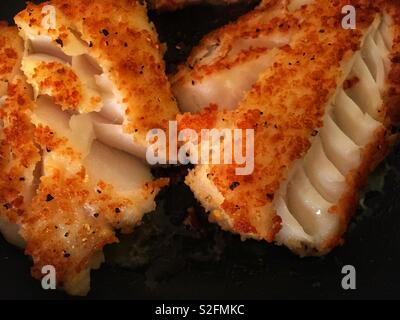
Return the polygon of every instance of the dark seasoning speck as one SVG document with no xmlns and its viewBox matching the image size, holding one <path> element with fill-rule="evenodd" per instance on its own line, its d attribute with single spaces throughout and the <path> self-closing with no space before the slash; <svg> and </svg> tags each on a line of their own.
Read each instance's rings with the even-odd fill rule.
<svg viewBox="0 0 400 320">
<path fill-rule="evenodd" d="M 64 45 L 64 44 L 61 38 L 58 38 L 55 40 L 57 44 L 58 43 L 62 48 Z"/>
</svg>

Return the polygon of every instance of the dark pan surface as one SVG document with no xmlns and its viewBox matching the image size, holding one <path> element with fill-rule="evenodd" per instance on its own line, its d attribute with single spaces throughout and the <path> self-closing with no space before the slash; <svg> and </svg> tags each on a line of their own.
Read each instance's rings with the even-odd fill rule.
<svg viewBox="0 0 400 320">
<path fill-rule="evenodd" d="M 287 298 L 298 299 L 323 298 L 400 298 L 400 160 L 400 147 L 396 147 L 386 163 L 379 167 L 364 194 L 362 203 L 346 234 L 346 244 L 325 257 L 300 259 L 286 249 L 253 241 L 241 242 L 238 237 L 222 232 L 216 227 L 208 224 L 206 217 L 188 189 L 183 185 L 182 180 L 187 168 L 175 168 L 170 171 L 163 169 L 154 170 L 155 175 L 168 175 L 173 177 L 174 184 L 160 194 L 156 212 L 148 216 L 132 237 L 124 238 L 120 246 L 107 248 L 106 253 L 108 262 L 98 271 L 92 272 L 92 289 L 88 298 L 110 299 L 117 298 L 127 299 L 176 298 L 181 299 L 212 298 L 243 299 Z M 168 43 L 169 49 L 166 55 L 169 72 L 173 71 L 176 64 L 184 59 L 190 49 L 205 33 L 237 17 L 252 6 L 227 8 L 202 7 L 189 8 L 176 13 L 161 14 L 151 13 L 151 18 L 156 24 L 162 40 Z M 61 292 L 47 292 L 41 289 L 39 282 L 31 278 L 29 273 L 30 261 L 23 253 L 9 245 L 0 236 L 0 299 L 59 299 L 68 297 Z M 24 7 L 24 0 L 0 0 L 0 20 L 9 20 Z M 355 266 L 357 273 L 357 290 L 346 291 L 341 288 L 342 267 L 349 264 Z M 181 223 L 188 217 L 188 211 L 198 227 L 194 230 L 189 229 Z M 381 181 L 384 187 L 377 188 Z"/>
</svg>

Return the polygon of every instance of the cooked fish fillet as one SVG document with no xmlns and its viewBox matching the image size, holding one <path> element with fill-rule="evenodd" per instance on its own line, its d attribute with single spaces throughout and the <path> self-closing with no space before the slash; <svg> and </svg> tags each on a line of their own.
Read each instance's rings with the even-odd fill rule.
<svg viewBox="0 0 400 320">
<path fill-rule="evenodd" d="M 27 8 L 15 17 L 15 21 L 25 42 L 26 52 L 23 59 L 22 68 L 30 85 L 34 87 L 35 98 L 39 95 L 49 95 L 64 111 L 95 114 L 95 131 L 98 139 L 110 145 L 109 136 L 118 137 L 124 150 L 143 158 L 145 154 L 147 132 L 152 128 L 168 129 L 168 121 L 174 119 L 178 111 L 175 99 L 171 92 L 169 83 L 164 71 L 163 47 L 159 42 L 154 26 L 148 19 L 145 6 L 138 1 L 128 1 L 55 0 L 38 5 L 29 4 Z"/>
<path fill-rule="evenodd" d="M 349 3 L 339 0 L 325 0 L 308 3 L 289 2 L 287 13 L 275 19 L 275 24 L 292 31 L 289 44 L 276 50 L 272 63 L 261 72 L 257 80 L 238 102 L 234 110 L 218 111 L 227 106 L 203 103 L 198 107 L 208 107 L 199 113 L 192 115 L 188 113 L 179 117 L 180 128 L 253 128 L 255 133 L 254 147 L 255 165 L 253 173 L 247 176 L 237 176 L 234 169 L 240 165 L 199 165 L 188 174 L 186 181 L 198 199 L 210 214 L 209 218 L 226 230 L 240 234 L 243 239 L 252 238 L 285 245 L 300 255 L 323 255 L 341 243 L 344 232 L 357 204 L 357 192 L 370 172 L 387 153 L 392 139 L 391 133 L 392 114 L 398 114 L 400 93 L 399 68 L 400 4 L 396 1 L 377 1 L 359 0 L 352 3 L 357 9 L 357 28 L 353 30 L 341 28 L 342 8 Z M 183 108 L 196 109 L 191 106 Z"/>
<path fill-rule="evenodd" d="M 200 3 L 204 3 L 214 5 L 225 5 L 234 4 L 240 2 L 250 2 L 250 0 L 151 0 L 147 1 L 150 8 L 151 9 L 163 11 L 171 11 L 175 10 L 180 9 L 186 6 L 200 4 Z"/>
<path fill-rule="evenodd" d="M 73 112 L 69 109 L 62 110 L 56 97 L 48 91 L 34 99 L 33 91 L 26 82 L 24 77 L 16 71 L 23 53 L 22 41 L 18 42 L 17 29 L 0 25 L 2 49 L 0 59 L 3 71 L 0 80 L 7 80 L 7 94 L 0 109 L 0 201 L 0 230 L 8 241 L 25 248 L 27 254 L 31 256 L 34 262 L 32 273 L 35 278 L 43 277 L 42 266 L 51 265 L 55 267 L 58 285 L 63 287 L 69 293 L 75 295 L 85 295 L 90 287 L 90 270 L 99 267 L 103 260 L 102 250 L 105 245 L 118 242 L 114 231 L 130 232 L 138 224 L 145 213 L 152 211 L 155 207 L 154 199 L 158 192 L 168 181 L 163 179 L 154 181 L 148 166 L 133 156 L 102 143 L 96 137 L 93 119 L 86 113 Z"/>
<path fill-rule="evenodd" d="M 212 104 L 217 104 L 220 110 L 230 110 L 235 109 L 246 93 L 258 79 L 262 72 L 272 64 L 279 48 L 288 45 L 297 27 L 288 23 L 288 12 L 284 2 L 272 0 L 263 2 L 259 7 L 240 18 L 239 20 L 213 32 L 205 37 L 198 46 L 194 48 L 187 61 L 171 79 L 173 91 L 177 98 L 182 111 L 197 112 Z"/>
</svg>

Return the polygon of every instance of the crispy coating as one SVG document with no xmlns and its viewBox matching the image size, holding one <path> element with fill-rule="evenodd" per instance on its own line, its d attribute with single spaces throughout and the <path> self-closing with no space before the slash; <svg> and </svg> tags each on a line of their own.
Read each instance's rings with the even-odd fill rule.
<svg viewBox="0 0 400 320">
<path fill-rule="evenodd" d="M 89 177 L 83 166 L 77 166 L 78 172 L 68 172 L 63 168 L 55 168 L 47 175 L 43 177 L 37 194 L 31 204 L 29 214 L 23 222 L 22 234 L 27 241 L 26 253 L 33 257 L 35 263 L 32 272 L 33 276 L 41 278 L 41 268 L 46 265 L 53 265 L 57 271 L 57 277 L 59 285 L 63 285 L 70 294 L 86 294 L 89 287 L 88 279 L 81 280 L 84 274 L 86 276 L 91 267 L 98 264 L 97 259 L 102 256 L 101 252 L 105 245 L 118 242 L 113 230 L 123 228 L 125 232 L 130 232 L 135 224 L 139 223 L 143 214 L 154 209 L 153 197 L 166 182 L 159 181 L 154 183 L 149 182 L 135 193 L 128 196 L 122 196 L 114 190 L 113 186 L 103 181 L 98 181 L 96 190 L 88 181 Z M 64 164 L 73 166 L 76 156 L 62 142 L 52 152 L 66 153 L 71 163 Z M 49 129 L 39 127 L 36 132 L 37 136 L 43 135 L 42 131 Z M 138 215 L 131 221 L 130 213 L 138 211 Z"/>
<path fill-rule="evenodd" d="M 1 110 L 1 119 L 4 123 L 1 142 L 1 179 L 0 198 L 2 206 L 0 216 L 5 217 L 20 226 L 20 233 L 26 242 L 26 253 L 33 257 L 32 275 L 40 279 L 42 266 L 51 265 L 56 268 L 58 285 L 63 286 L 71 294 L 85 295 L 89 288 L 90 268 L 99 266 L 102 260 L 102 248 L 107 244 L 118 242 L 113 229 L 121 229 L 125 232 L 131 232 L 133 227 L 139 222 L 144 213 L 154 209 L 154 197 L 160 188 L 166 184 L 167 180 L 150 181 L 133 193 L 125 194 L 116 191 L 113 186 L 105 181 L 93 181 L 83 165 L 81 155 L 65 137 L 60 137 L 48 126 L 32 125 L 30 115 L 36 106 L 24 87 L 24 83 L 21 80 L 9 87 L 8 93 L 9 97 Z M 32 179 L 34 169 L 39 162 L 44 168 L 44 174 L 40 179 L 39 186 L 30 202 L 24 196 L 24 187 L 27 181 Z M 41 152 L 46 154 L 41 163 Z"/>
<path fill-rule="evenodd" d="M 348 1 L 317 1 L 283 17 L 279 22 L 289 28 L 296 28 L 290 44 L 280 49 L 273 65 L 264 72 L 257 83 L 251 89 L 235 111 L 219 113 L 214 105 L 202 113 L 193 115 L 187 114 L 179 117 L 180 128 L 229 128 L 232 123 L 234 128 L 253 128 L 255 132 L 255 170 L 250 176 L 237 176 L 234 171 L 237 165 L 219 165 L 199 166 L 188 177 L 187 182 L 195 192 L 200 188 L 193 176 L 206 172 L 208 178 L 216 188 L 209 195 L 197 191 L 199 200 L 204 204 L 208 202 L 210 213 L 210 220 L 221 224 L 223 228 L 239 234 L 244 238 L 264 239 L 272 243 L 281 227 L 280 219 L 274 206 L 274 199 L 296 161 L 302 159 L 311 146 L 311 140 L 322 126 L 325 108 L 338 87 L 343 81 L 343 68 L 360 48 L 364 30 L 369 27 L 376 15 L 385 5 L 390 6 L 386 1 L 381 3 L 360 0 L 353 3 L 357 9 L 357 30 L 344 30 L 341 26 L 342 15 L 341 10 Z M 348 189 L 331 211 L 341 217 L 340 229 L 334 239 L 328 239 L 320 253 L 325 253 L 335 246 L 339 244 L 357 200 L 357 190 L 378 161 L 386 155 L 389 136 L 387 128 L 383 126 L 376 132 L 375 137 L 364 150 L 360 167 L 348 174 L 346 178 Z M 387 118 L 387 103 L 379 109 L 379 120 L 389 126 L 390 122 Z M 392 71 L 390 89 L 394 98 L 398 98 L 398 84 L 394 80 Z M 390 2 L 392 12 L 398 13 L 399 7 L 395 2 Z M 398 35 L 392 54 L 397 52 Z M 392 108 L 398 110 L 398 104 Z M 230 187 L 235 183 L 235 188 Z"/>
<path fill-rule="evenodd" d="M 173 86 L 178 85 L 189 78 L 195 81 L 200 81 L 206 77 L 255 59 L 261 56 L 271 49 L 264 44 L 257 43 L 257 38 L 268 37 L 272 39 L 289 37 L 295 31 L 299 21 L 294 16 L 289 16 L 285 5 L 279 0 L 270 0 L 241 17 L 236 21 L 216 30 L 205 36 L 197 46 L 192 51 L 185 64 L 179 66 L 179 70 L 171 79 Z M 254 45 L 244 49 L 239 48 L 235 48 L 235 44 L 244 39 L 249 40 L 255 40 Z"/>
<path fill-rule="evenodd" d="M 89 112 L 97 110 L 101 107 L 101 96 L 91 96 L 89 104 L 82 104 L 84 87 L 77 75 L 73 72 L 74 71 L 65 64 L 54 62 L 41 62 L 34 68 L 32 77 L 38 85 L 39 92 L 45 93 L 47 92 L 53 97 L 56 104 L 61 106 L 63 110 L 67 110 L 76 111 L 80 109 L 84 112 Z M 82 106 L 86 106 L 83 110 Z"/>
<path fill-rule="evenodd" d="M 13 222 L 19 222 L 26 208 L 26 204 L 23 199 L 29 196 L 29 186 L 34 179 L 33 175 L 36 165 L 41 160 L 40 151 L 32 139 L 35 129 L 30 120 L 30 112 L 34 105 L 29 96 L 29 90 L 23 80 L 19 79 L 16 84 L 10 84 L 8 90 L 8 97 L 4 105 L 0 109 L 0 118 L 4 124 L 1 130 L 1 143 L 0 158 L 1 164 L 0 173 L 0 200 L 1 204 L 0 211 L 0 216 L 7 218 Z"/>
<path fill-rule="evenodd" d="M 105 245 L 118 242 L 115 231 L 131 232 L 145 213 L 152 211 L 155 207 L 154 199 L 160 189 L 168 183 L 167 178 L 153 181 L 150 173 L 142 173 L 137 186 L 122 188 L 107 180 L 99 179 L 93 172 L 86 154 L 76 145 L 77 141 L 59 131 L 59 123 L 46 124 L 39 121 L 37 113 L 39 102 L 34 102 L 32 90 L 20 73 L 11 78 L 10 71 L 18 68 L 24 46 L 17 40 L 17 29 L 0 25 L 0 32 L 3 36 L 3 49 L 0 59 L 5 69 L 4 79 L 8 79 L 6 96 L 0 110 L 0 218 L 18 226 L 18 230 L 24 241 L 26 252 L 33 260 L 32 275 L 37 278 L 43 277 L 42 268 L 47 265 L 55 266 L 58 285 L 63 287 L 68 293 L 76 295 L 86 295 L 90 287 L 90 269 L 99 267 L 103 260 L 102 250 Z M 60 81 L 66 80 L 63 72 L 60 72 Z M 85 132 L 80 131 L 80 139 L 84 139 Z M 12 51 L 16 53 L 11 55 L 6 53 Z M 113 149 L 112 154 L 120 152 Z M 107 164 L 114 167 L 115 162 Z M 141 163 L 139 170 L 143 171 Z"/>
<path fill-rule="evenodd" d="M 7 24 L 3 22 L 0 22 L 0 56 L 2 57 L 0 61 L 0 98 L 5 95 L 7 90 L 8 84 L 14 76 L 17 71 L 18 73 L 18 66 L 21 60 L 22 56 L 22 52 L 23 44 L 21 40 L 18 36 L 18 32 L 15 28 L 7 26 Z"/>
<path fill-rule="evenodd" d="M 2 205 L 0 215 L 7 218 L 20 226 L 20 232 L 26 242 L 26 253 L 33 257 L 34 263 L 32 274 L 39 279 L 42 275 L 41 271 L 43 266 L 52 265 L 56 268 L 58 284 L 63 286 L 70 294 L 86 294 L 89 287 L 89 273 L 91 267 L 99 266 L 102 248 L 107 244 L 118 242 L 114 234 L 115 228 L 130 232 L 139 221 L 144 213 L 154 209 L 154 195 L 168 182 L 163 180 L 147 183 L 135 192 L 125 195 L 117 192 L 112 185 L 104 181 L 92 181 L 82 164 L 81 156 L 66 138 L 58 136 L 50 127 L 39 125 L 35 126 L 31 123 L 30 114 L 35 107 L 21 80 L 10 86 L 8 93 L 9 97 L 1 110 L 1 119 L 4 123 L 1 144 L 1 185 L 0 199 Z M 45 175 L 41 177 L 38 189 L 29 203 L 24 196 L 24 190 L 27 180 L 32 180 L 35 167 L 40 161 L 42 152 L 47 154 L 44 161 Z"/>
<path fill-rule="evenodd" d="M 87 53 L 94 58 L 108 76 L 111 82 L 115 85 L 125 112 L 124 130 L 132 135 L 137 142 L 144 143 L 147 132 L 152 128 L 168 129 L 168 120 L 174 119 L 178 111 L 175 100 L 170 91 L 170 86 L 164 72 L 163 49 L 158 41 L 157 34 L 153 25 L 147 18 L 145 6 L 138 1 L 113 1 L 109 0 L 101 1 L 93 1 L 89 0 L 77 1 L 54 0 L 40 5 L 29 4 L 27 8 L 15 17 L 16 24 L 22 29 L 25 36 L 49 36 L 67 55 L 78 55 Z M 46 19 L 46 5 L 56 9 L 56 29 L 47 29 L 43 27 L 43 19 Z"/>
<path fill-rule="evenodd" d="M 0 98 L 6 99 L 6 95 L 10 95 L 7 103 L 8 107 L 0 105 L 0 135 L 1 140 L 0 151 L 0 163 L 1 167 L 0 184 L 0 215 L 5 217 L 12 221 L 16 221 L 20 213 L 24 208 L 22 199 L 22 195 L 29 193 L 29 185 L 33 178 L 33 172 L 36 164 L 40 159 L 39 149 L 35 145 L 29 137 L 33 136 L 34 128 L 29 119 L 29 112 L 32 106 L 32 102 L 27 98 L 26 94 L 29 90 L 23 80 L 19 80 L 19 89 L 14 85 L 9 86 L 18 73 L 18 67 L 22 58 L 23 48 L 22 40 L 18 36 L 17 29 L 1 22 L 0 27 Z"/>
<path fill-rule="evenodd" d="M 182 110 L 191 112 L 200 111 L 211 103 L 217 104 L 220 110 L 234 109 L 243 98 L 245 94 L 257 80 L 264 70 L 271 64 L 278 49 L 288 44 L 293 34 L 297 30 L 298 20 L 288 15 L 285 3 L 279 0 L 270 0 L 232 23 L 215 31 L 208 35 L 194 48 L 185 64 L 180 66 L 178 72 L 171 77 L 172 89 Z"/>
</svg>

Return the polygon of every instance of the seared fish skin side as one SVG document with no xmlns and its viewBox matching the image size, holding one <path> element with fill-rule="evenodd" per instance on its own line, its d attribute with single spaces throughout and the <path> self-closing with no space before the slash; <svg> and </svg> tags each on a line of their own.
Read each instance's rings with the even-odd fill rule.
<svg viewBox="0 0 400 320">
<path fill-rule="evenodd" d="M 33 91 L 18 71 L 11 77 L 12 71 L 18 70 L 23 53 L 23 43 L 18 41 L 17 29 L 0 25 L 0 32 L 5 54 L 1 51 L 2 70 L 6 70 L 0 77 L 7 80 L 7 90 L 0 108 L 0 230 L 5 236 L 7 240 L 21 247 L 25 247 L 25 252 L 33 258 L 32 275 L 37 278 L 43 277 L 42 268 L 48 265 L 55 266 L 57 283 L 72 295 L 86 295 L 90 287 L 90 270 L 99 267 L 103 260 L 102 250 L 105 245 L 118 242 L 114 231 L 131 232 L 140 221 L 143 215 L 155 209 L 154 199 L 161 187 L 165 186 L 169 181 L 163 179 L 154 181 L 148 167 L 132 156 L 104 144 L 96 139 L 93 122 L 88 114 L 72 114 L 63 110 L 48 97 L 39 96 L 35 101 Z"/>
<path fill-rule="evenodd" d="M 399 43 L 399 21 L 400 5 L 395 1 L 374 1 L 360 0 L 353 3 L 357 10 L 357 29 L 342 29 L 341 24 L 343 16 L 341 12 L 347 1 L 327 1 L 302 1 L 302 6 L 295 5 L 297 1 L 288 2 L 287 12 L 275 21 L 290 32 L 291 36 L 288 44 L 276 50 L 272 63 L 267 67 L 232 111 L 220 111 L 227 108 L 212 104 L 198 114 L 186 114 L 179 117 L 180 128 L 252 128 L 255 132 L 255 168 L 253 174 L 246 176 L 235 176 L 235 165 L 200 165 L 190 172 L 186 180 L 198 199 L 210 214 L 210 220 L 219 224 L 223 229 L 239 234 L 244 238 L 252 238 L 285 245 L 300 255 L 324 255 L 341 243 L 349 220 L 357 204 L 357 192 L 371 171 L 387 155 L 392 139 L 391 128 L 398 105 L 399 92 L 398 69 Z"/>
</svg>

